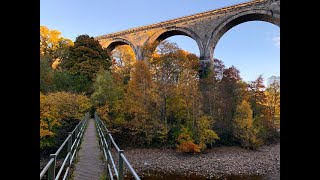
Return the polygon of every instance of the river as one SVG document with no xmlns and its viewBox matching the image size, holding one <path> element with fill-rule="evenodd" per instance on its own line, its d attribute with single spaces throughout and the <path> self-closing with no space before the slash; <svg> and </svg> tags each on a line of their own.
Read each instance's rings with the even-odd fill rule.
<svg viewBox="0 0 320 180">
<path fill-rule="evenodd" d="M 280 176 L 278 175 L 271 176 L 261 175 L 224 175 L 218 176 L 206 177 L 199 175 L 193 174 L 187 175 L 176 173 L 168 173 L 153 171 L 145 171 L 140 173 L 141 179 L 144 180 L 206 180 L 210 179 L 215 180 L 280 180 Z M 124 178 L 126 180 L 134 180 L 134 178 L 130 175 Z"/>
</svg>

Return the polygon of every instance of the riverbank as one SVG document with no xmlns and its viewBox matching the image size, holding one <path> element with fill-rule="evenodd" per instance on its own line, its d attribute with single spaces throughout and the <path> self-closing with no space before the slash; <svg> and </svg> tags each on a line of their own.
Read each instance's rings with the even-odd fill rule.
<svg viewBox="0 0 320 180">
<path fill-rule="evenodd" d="M 125 150 L 125 155 L 138 174 L 143 174 L 148 171 L 153 172 L 172 173 L 190 175 L 201 175 L 207 177 L 217 177 L 225 175 L 263 175 L 269 179 L 280 179 L 280 143 L 271 145 L 265 146 L 255 151 L 245 149 L 238 147 L 216 147 L 200 154 L 183 154 L 170 149 L 129 149 Z"/>
</svg>

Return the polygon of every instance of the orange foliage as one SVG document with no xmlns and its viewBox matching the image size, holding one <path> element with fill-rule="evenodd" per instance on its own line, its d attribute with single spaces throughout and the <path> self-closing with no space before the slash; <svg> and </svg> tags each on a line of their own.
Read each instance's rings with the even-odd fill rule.
<svg viewBox="0 0 320 180">
<path fill-rule="evenodd" d="M 199 153 L 201 148 L 201 147 L 193 143 L 193 140 L 191 136 L 191 133 L 187 128 L 183 127 L 178 137 L 177 136 L 177 141 L 179 145 L 177 147 L 178 152 L 195 153 Z"/>
<path fill-rule="evenodd" d="M 193 141 L 186 141 L 182 143 L 177 147 L 177 149 L 179 152 L 194 153 L 199 153 L 200 151 L 200 147 L 192 142 Z"/>
</svg>

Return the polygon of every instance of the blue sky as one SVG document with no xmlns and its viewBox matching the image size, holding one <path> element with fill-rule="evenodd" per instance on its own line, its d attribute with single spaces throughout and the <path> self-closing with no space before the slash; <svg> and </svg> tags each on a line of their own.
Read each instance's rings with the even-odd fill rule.
<svg viewBox="0 0 320 180">
<path fill-rule="evenodd" d="M 62 32 L 62 36 L 74 40 L 78 35 L 85 34 L 92 36 L 97 36 L 163 21 L 232 5 L 248 1 L 246 0 L 165 0 L 160 1 L 140 0 L 89 0 L 40 0 L 40 24 L 46 26 L 51 29 L 55 29 Z M 214 57 L 220 59 L 228 66 L 235 65 L 240 71 L 241 77 L 246 81 L 250 81 L 255 79 L 261 73 L 266 80 L 272 75 L 280 75 L 280 28 L 270 23 L 255 21 L 241 24 L 229 30 L 220 40 L 215 50 Z M 199 50 L 194 40 L 184 36 L 175 36 L 167 39 L 172 42 L 176 42 L 181 48 L 193 53 L 199 54 Z"/>
</svg>

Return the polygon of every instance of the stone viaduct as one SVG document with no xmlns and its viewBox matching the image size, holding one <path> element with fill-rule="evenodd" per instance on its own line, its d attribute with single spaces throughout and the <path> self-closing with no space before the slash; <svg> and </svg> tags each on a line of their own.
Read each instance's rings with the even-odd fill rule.
<svg viewBox="0 0 320 180">
<path fill-rule="evenodd" d="M 228 30 L 237 25 L 245 22 L 258 20 L 259 21 L 263 21 L 271 23 L 280 27 L 280 0 L 252 0 L 252 1 L 201 13 L 162 22 L 130 29 L 110 34 L 95 37 L 100 43 L 100 44 L 110 52 L 117 46 L 126 44 L 131 46 L 135 54 L 137 60 L 144 60 L 143 47 L 148 44 L 157 41 L 161 41 L 175 35 L 184 35 L 194 39 L 199 48 L 201 65 L 200 74 L 205 71 L 206 68 L 209 67 L 213 59 L 214 50 L 219 40 Z"/>
</svg>

